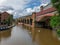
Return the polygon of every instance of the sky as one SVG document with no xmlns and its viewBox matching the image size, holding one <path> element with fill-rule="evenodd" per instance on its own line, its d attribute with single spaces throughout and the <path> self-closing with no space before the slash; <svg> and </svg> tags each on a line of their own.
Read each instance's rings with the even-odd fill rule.
<svg viewBox="0 0 60 45">
<path fill-rule="evenodd" d="M 40 11 L 40 7 L 41 5 L 45 6 L 51 1 L 49 0 L 0 0 L 0 10 L 6 11 L 12 14 L 13 14 L 14 18 L 17 18 L 23 16 L 29 15 L 33 12 L 39 12 Z"/>
</svg>

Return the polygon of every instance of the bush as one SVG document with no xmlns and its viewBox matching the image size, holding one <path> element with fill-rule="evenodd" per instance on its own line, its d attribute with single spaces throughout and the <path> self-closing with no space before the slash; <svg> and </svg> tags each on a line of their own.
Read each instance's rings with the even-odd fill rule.
<svg viewBox="0 0 60 45">
<path fill-rule="evenodd" d="M 59 30 L 58 28 L 57 33 L 60 38 L 60 29 Z"/>
<path fill-rule="evenodd" d="M 57 15 L 53 16 L 52 15 L 50 22 L 51 27 L 59 27 L 60 25 L 60 15 L 56 16 Z"/>
<path fill-rule="evenodd" d="M 53 7 L 55 7 L 60 15 L 60 0 L 51 0 Z"/>
<path fill-rule="evenodd" d="M 60 29 L 59 30 L 58 28 L 57 33 L 60 34 Z"/>
</svg>

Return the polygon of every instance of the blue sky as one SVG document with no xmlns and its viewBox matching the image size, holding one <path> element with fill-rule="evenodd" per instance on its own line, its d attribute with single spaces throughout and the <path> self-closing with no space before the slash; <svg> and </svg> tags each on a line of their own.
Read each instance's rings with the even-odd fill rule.
<svg viewBox="0 0 60 45">
<path fill-rule="evenodd" d="M 15 18 L 16 18 L 27 15 L 35 11 L 37 11 L 37 12 L 41 10 L 39 10 L 41 5 L 45 5 L 44 6 L 51 1 L 49 0 L 0 0 L 0 7 L 3 6 L 4 7 L 5 6 L 13 8 L 15 10 L 10 10 L 9 8 L 8 12 L 13 13 Z M 7 8 L 6 7 L 6 9 L 7 9 Z"/>
<path fill-rule="evenodd" d="M 40 0 L 32 0 L 34 1 L 31 0 L 27 5 L 26 3 L 27 8 L 34 8 L 34 6 L 39 6 L 41 4 Z"/>
</svg>

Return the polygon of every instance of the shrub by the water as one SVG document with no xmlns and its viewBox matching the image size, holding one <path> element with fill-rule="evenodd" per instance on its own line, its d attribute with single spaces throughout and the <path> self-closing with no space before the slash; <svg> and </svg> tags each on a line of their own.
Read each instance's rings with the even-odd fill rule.
<svg viewBox="0 0 60 45">
<path fill-rule="evenodd" d="M 60 27 L 60 15 L 56 16 L 57 15 L 53 16 L 52 15 L 50 23 L 51 27 Z"/>
</svg>

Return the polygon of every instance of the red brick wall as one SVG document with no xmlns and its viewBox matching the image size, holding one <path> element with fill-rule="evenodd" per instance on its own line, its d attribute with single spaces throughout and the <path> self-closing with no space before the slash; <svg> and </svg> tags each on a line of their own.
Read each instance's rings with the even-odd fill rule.
<svg viewBox="0 0 60 45">
<path fill-rule="evenodd" d="M 34 13 L 36 12 L 32 13 L 32 27 L 35 27 L 35 21 L 36 13 Z"/>
<path fill-rule="evenodd" d="M 2 21 L 7 19 L 9 15 L 7 12 L 3 12 L 2 14 L 1 12 L 1 21 Z"/>
</svg>

